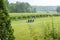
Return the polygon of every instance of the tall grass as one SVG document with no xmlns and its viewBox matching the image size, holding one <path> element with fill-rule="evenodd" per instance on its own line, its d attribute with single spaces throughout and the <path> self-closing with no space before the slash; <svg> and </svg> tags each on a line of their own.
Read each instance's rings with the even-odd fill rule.
<svg viewBox="0 0 60 40">
<path fill-rule="evenodd" d="M 54 16 L 51 16 L 51 23 L 52 25 L 50 27 L 48 22 L 47 27 L 46 29 L 45 27 L 44 36 L 44 40 L 60 40 L 60 36 L 58 35 L 60 35 L 58 30 L 58 33 L 56 29 L 54 26 Z"/>
</svg>

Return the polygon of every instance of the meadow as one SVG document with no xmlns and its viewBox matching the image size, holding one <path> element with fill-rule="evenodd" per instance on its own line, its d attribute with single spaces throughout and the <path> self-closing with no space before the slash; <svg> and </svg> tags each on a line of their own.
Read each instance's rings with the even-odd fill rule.
<svg viewBox="0 0 60 40">
<path fill-rule="evenodd" d="M 60 33 L 59 31 L 60 29 L 60 16 L 55 16 L 57 17 L 53 16 L 52 17 L 50 16 L 46 17 L 44 17 L 40 18 L 42 17 L 37 18 L 33 18 L 34 20 L 34 22 L 30 23 L 26 22 L 28 21 L 28 19 L 16 20 L 12 20 L 11 24 L 14 30 L 15 40 L 48 40 L 48 39 L 45 38 L 45 33 L 49 34 L 47 33 L 50 33 L 47 31 L 53 30 L 53 26 L 55 30 L 56 31 L 52 31 L 55 32 Z M 15 14 L 11 14 L 10 12 L 10 16 L 12 17 L 16 16 L 14 17 L 21 16 L 22 16 L 22 12 L 21 14 L 13 13 Z M 36 13 L 34 14 L 30 13 L 32 14 L 28 14 L 24 13 L 26 14 L 23 13 L 23 15 L 27 16 L 28 15 L 38 15 Z M 49 40 L 54 40 L 52 38 L 50 39 Z M 39 16 L 39 13 L 38 14 Z M 57 35 L 57 37 L 58 37 L 58 36 Z"/>
</svg>

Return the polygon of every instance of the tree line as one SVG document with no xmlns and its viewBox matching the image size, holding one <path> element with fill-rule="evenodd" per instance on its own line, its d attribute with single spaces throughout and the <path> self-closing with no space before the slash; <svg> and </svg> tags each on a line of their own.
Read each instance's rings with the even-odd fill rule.
<svg viewBox="0 0 60 40">
<path fill-rule="evenodd" d="M 18 1 L 15 3 L 9 3 L 9 1 L 7 0 L 5 0 L 6 5 L 10 13 L 23 13 L 28 12 L 26 13 L 36 12 L 36 10 L 37 9 L 33 8 L 32 7 L 29 3 L 25 2 L 18 2 Z"/>
<path fill-rule="evenodd" d="M 29 3 L 25 2 L 18 2 L 18 1 L 15 3 L 9 3 L 9 1 L 7 0 L 5 0 L 5 2 L 9 12 L 12 13 L 26 13 L 37 12 L 36 9 L 37 8 L 32 7 Z M 60 6 L 57 6 L 56 11 L 58 13 L 60 13 Z"/>
</svg>

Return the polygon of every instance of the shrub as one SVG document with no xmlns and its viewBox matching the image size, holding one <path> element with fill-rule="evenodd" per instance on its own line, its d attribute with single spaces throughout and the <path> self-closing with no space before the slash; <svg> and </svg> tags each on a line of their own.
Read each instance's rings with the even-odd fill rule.
<svg viewBox="0 0 60 40">
<path fill-rule="evenodd" d="M 11 21 L 9 16 L 5 5 L 4 0 L 0 0 L 0 39 L 3 40 L 14 40 L 14 38 L 13 31 L 14 31 L 11 26 Z"/>
</svg>

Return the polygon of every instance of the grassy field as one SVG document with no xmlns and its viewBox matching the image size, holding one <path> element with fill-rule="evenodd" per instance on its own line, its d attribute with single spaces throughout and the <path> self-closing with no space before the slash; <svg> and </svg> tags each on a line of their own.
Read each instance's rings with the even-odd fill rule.
<svg viewBox="0 0 60 40">
<path fill-rule="evenodd" d="M 53 18 L 53 25 L 57 32 L 59 31 L 60 25 L 60 17 L 45 17 L 47 18 L 36 18 L 35 17 L 34 22 L 30 23 L 27 23 L 27 21 L 28 19 L 21 20 L 13 21 L 13 19 L 11 24 L 14 29 L 15 40 L 44 40 L 44 32 L 48 30 L 45 30 L 49 27 L 51 30 L 52 28 L 52 18 Z M 12 15 L 11 13 L 10 15 Z"/>
<path fill-rule="evenodd" d="M 44 34 L 44 30 L 45 32 L 49 25 L 50 28 L 52 28 L 52 21 L 51 17 L 46 17 L 48 18 L 38 18 L 34 19 L 34 22 L 32 23 L 28 23 L 27 22 L 26 23 L 27 19 L 24 20 L 12 21 L 12 25 L 14 29 L 15 40 L 33 40 L 37 39 L 38 40 L 44 40 L 44 36 L 43 38 Z M 53 18 L 54 22 L 54 26 L 56 29 L 58 33 L 60 26 L 60 17 L 55 17 Z"/>
</svg>

